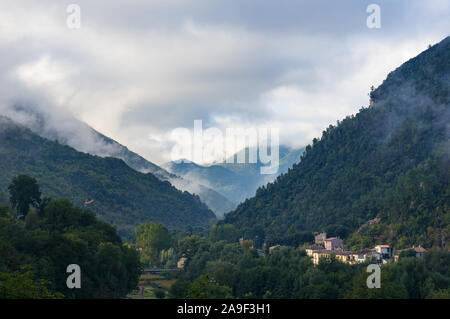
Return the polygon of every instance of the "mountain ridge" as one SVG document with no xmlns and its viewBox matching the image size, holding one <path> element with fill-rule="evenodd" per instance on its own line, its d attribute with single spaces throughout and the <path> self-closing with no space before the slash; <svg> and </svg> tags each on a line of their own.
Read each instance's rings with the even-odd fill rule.
<svg viewBox="0 0 450 319">
<path fill-rule="evenodd" d="M 199 196 L 204 203 L 220 217 L 225 213 L 233 209 L 237 206 L 219 193 L 203 185 L 190 181 L 184 180 L 179 176 L 172 174 L 138 154 L 130 150 L 125 146 L 99 132 L 87 124 L 66 113 L 59 111 L 53 111 L 51 112 L 34 107 L 22 105 L 15 105 L 7 113 L 12 114 L 8 117 L 21 119 L 21 124 L 27 127 L 40 136 L 70 146 L 79 151 L 102 157 L 113 157 L 123 160 L 128 166 L 137 171 L 145 174 L 150 173 L 154 175 L 162 181 L 167 181 L 177 188 Z"/>
<path fill-rule="evenodd" d="M 142 222 L 149 221 L 160 222 L 172 229 L 177 228 L 184 228 L 189 225 L 195 227 L 208 227 L 215 219 L 215 215 L 201 202 L 199 197 L 176 189 L 168 182 L 163 182 L 152 174 L 143 174 L 129 167 L 123 160 L 110 157 L 101 157 L 77 151 L 71 147 L 43 138 L 25 127 L 3 116 L 0 116 L 0 153 L 2 160 L 0 164 L 0 189 L 6 194 L 6 189 L 12 178 L 19 174 L 27 174 L 36 178 L 42 187 L 43 193 L 47 196 L 68 198 L 77 205 L 83 206 L 85 199 L 95 199 L 94 204 L 90 208 L 98 213 L 100 218 L 116 226 L 121 236 L 128 237 L 132 236 L 135 226 Z"/>
<path fill-rule="evenodd" d="M 188 160 L 179 160 L 170 162 L 163 165 L 166 170 L 187 180 L 196 181 L 207 186 L 212 189 L 221 194 L 233 202 L 239 203 L 254 195 L 258 187 L 266 184 L 272 181 L 280 174 L 287 172 L 292 165 L 300 160 L 300 156 L 304 152 L 304 148 L 289 148 L 280 144 L 279 151 L 280 158 L 279 163 L 279 169 L 277 174 L 264 175 L 260 173 L 260 168 L 265 165 L 258 159 L 256 163 L 249 163 L 248 158 L 249 147 L 238 152 L 232 157 L 233 163 L 214 163 L 210 165 L 200 165 Z M 237 159 L 238 153 L 246 152 L 245 159 L 245 163 L 237 163 Z"/>
<path fill-rule="evenodd" d="M 247 237 L 267 238 L 304 231 L 326 231 L 332 235 L 338 235 L 345 238 L 370 219 L 381 216 L 384 221 L 396 226 L 385 239 L 393 244 L 401 241 L 400 246 L 419 244 L 431 246 L 436 236 L 448 237 L 448 226 L 449 210 L 448 197 L 444 197 L 444 203 L 437 201 L 421 210 L 421 214 L 427 218 L 425 222 L 418 222 L 417 210 L 409 211 L 408 206 L 403 202 L 404 214 L 396 219 L 392 217 L 394 213 L 388 216 L 389 204 L 398 200 L 391 196 L 408 175 L 412 175 L 423 166 L 434 167 L 433 171 L 427 173 L 430 179 L 448 191 L 448 181 L 442 180 L 435 171 L 442 169 L 442 165 L 448 169 L 449 131 L 448 121 L 450 117 L 449 97 L 450 77 L 450 37 L 439 43 L 410 60 L 389 74 L 385 81 L 371 93 L 372 107 L 362 108 L 356 115 L 347 117 L 334 126 L 330 125 L 323 133 L 320 139 L 314 138 L 312 145 L 308 145 L 301 161 L 286 174 L 279 176 L 276 181 L 258 189 L 256 196 L 240 204 L 236 210 L 226 215 L 223 223 L 233 224 Z M 408 228 L 401 228 L 407 221 L 418 230 L 408 235 Z M 403 193 L 409 192 L 403 185 Z"/>
</svg>

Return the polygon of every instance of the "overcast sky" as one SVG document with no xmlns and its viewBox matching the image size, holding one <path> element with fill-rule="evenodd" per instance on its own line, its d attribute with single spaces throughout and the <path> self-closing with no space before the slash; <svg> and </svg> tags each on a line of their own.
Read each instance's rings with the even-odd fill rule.
<svg viewBox="0 0 450 319">
<path fill-rule="evenodd" d="M 156 163 L 168 161 L 172 144 L 170 138 L 172 130 L 179 127 L 193 128 L 194 120 L 202 119 L 205 127 L 269 127 L 279 128 L 281 144 L 302 146 L 319 136 L 324 128 L 368 105 L 368 93 L 371 85 L 378 86 L 390 71 L 448 35 L 450 28 L 450 0 L 413 1 L 371 1 L 215 0 L 132 0 L 40 1 L 0 0 L 0 102 L 2 106 L 14 103 L 28 103 L 51 109 L 65 110 L 102 132 Z M 381 29 L 368 29 L 366 7 L 372 3 L 379 4 L 381 9 Z M 67 5 L 77 3 L 81 9 L 81 29 L 67 28 Z"/>
</svg>

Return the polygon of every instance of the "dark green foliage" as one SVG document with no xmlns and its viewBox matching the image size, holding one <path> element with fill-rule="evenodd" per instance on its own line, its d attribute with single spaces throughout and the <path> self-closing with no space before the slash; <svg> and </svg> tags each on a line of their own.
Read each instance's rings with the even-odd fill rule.
<svg viewBox="0 0 450 319">
<path fill-rule="evenodd" d="M 223 240 L 229 242 L 235 242 L 237 241 L 239 237 L 237 231 L 237 230 L 233 225 L 229 224 L 224 224 L 222 225 L 216 225 L 211 228 L 209 236 L 211 241 L 215 242 Z"/>
<path fill-rule="evenodd" d="M 120 235 L 124 237 L 133 237 L 135 228 L 139 223 L 151 221 L 162 223 L 171 229 L 178 228 L 184 228 L 189 225 L 196 227 L 207 227 L 215 218 L 214 214 L 202 203 L 198 197 L 176 189 L 167 182 L 162 182 L 153 175 L 140 173 L 127 166 L 122 160 L 111 158 L 103 158 L 75 151 L 70 147 L 53 142 L 40 137 L 29 130 L 1 116 L 0 118 L 0 191 L 5 191 L 13 178 L 19 174 L 26 174 L 39 180 L 42 193 L 53 198 L 67 198 L 78 206 L 83 206 L 86 199 L 95 201 L 88 207 L 98 214 L 101 219 L 116 226 Z"/>
<path fill-rule="evenodd" d="M 161 251 L 171 246 L 171 242 L 172 240 L 170 235 L 168 229 L 161 224 L 149 223 L 139 225 L 136 231 L 136 244 L 142 249 L 141 256 L 141 260 L 145 265 L 158 267 L 163 265 L 159 265 Z"/>
<path fill-rule="evenodd" d="M 405 175 L 399 178 L 395 186 L 385 197 L 386 207 L 379 215 L 382 221 L 380 224 L 372 225 L 349 237 L 347 243 L 350 247 L 359 248 L 369 247 L 377 242 L 389 242 L 397 248 L 403 248 L 420 245 L 426 247 L 438 246 L 443 247 L 448 240 L 450 232 L 450 174 L 447 157 L 440 155 L 435 158 L 430 159 L 416 168 L 408 171 Z"/>
<path fill-rule="evenodd" d="M 26 271 L 23 273 L 18 271 L 11 273 L 0 273 L 0 299 L 50 299 L 59 298 L 63 297 L 60 293 L 52 294 L 47 287 L 50 282 L 43 280 L 36 281 L 33 277 L 33 273 L 30 271 Z"/>
<path fill-rule="evenodd" d="M 244 202 L 234 211 L 226 215 L 224 222 L 234 224 L 246 238 L 263 237 L 267 239 L 276 238 L 291 231 L 325 231 L 345 238 L 369 220 L 379 216 L 382 224 L 369 227 L 364 231 L 372 231 L 374 227 L 379 227 L 378 231 L 389 231 L 383 238 L 400 247 L 421 243 L 429 247 L 433 245 L 444 246 L 449 230 L 449 155 L 450 143 L 448 125 L 450 117 L 449 89 L 450 85 L 450 37 L 440 43 L 411 60 L 389 75 L 380 87 L 372 92 L 374 107 L 362 109 L 354 116 L 350 116 L 325 130 L 320 139 L 314 139 L 312 145 L 307 146 L 301 161 L 286 174 L 278 177 L 276 181 L 258 189 L 255 197 Z M 377 241 L 376 236 L 384 235 L 376 232 L 371 233 L 371 244 Z M 359 246 L 352 240 L 352 246 Z"/>
<path fill-rule="evenodd" d="M 164 290 L 159 288 L 155 288 L 153 291 L 155 296 L 157 296 L 155 297 L 159 299 L 163 299 L 165 298 L 165 294 Z"/>
<path fill-rule="evenodd" d="M 185 296 L 189 299 L 223 299 L 231 296 L 231 290 L 229 287 L 220 285 L 213 279 L 206 275 L 197 278 L 192 284 L 189 288 Z"/>
<path fill-rule="evenodd" d="M 7 217 L 9 214 L 8 207 L 4 206 L 0 206 L 0 217 Z"/>
<path fill-rule="evenodd" d="M 9 201 L 6 195 L 0 191 L 0 206 L 7 206 L 9 203 Z"/>
<path fill-rule="evenodd" d="M 113 227 L 102 221 L 97 220 L 93 212 L 74 207 L 70 201 L 66 199 L 50 201 L 44 210 L 44 214 L 40 216 L 34 213 L 32 222 L 28 219 L 24 222 L 15 218 L 5 217 L 0 217 L 0 291 L 0 297 L 11 298 L 49 298 L 61 296 L 68 298 L 116 298 L 125 296 L 128 292 L 135 288 L 140 274 L 140 264 L 136 250 L 125 247 Z M 69 264 L 78 264 L 81 269 L 81 289 L 68 289 L 66 283 L 67 276 L 66 269 Z"/>
<path fill-rule="evenodd" d="M 237 243 L 228 244 L 224 241 L 214 242 L 190 238 L 186 238 L 179 243 L 189 241 L 192 245 L 190 249 L 191 253 L 184 269 L 170 291 L 170 297 L 175 298 L 300 298 L 311 299 L 324 298 L 328 299 L 345 298 L 449 298 L 448 290 L 450 286 L 450 253 L 436 249 L 425 254 L 423 258 L 404 258 L 397 262 L 381 266 L 381 289 L 369 289 L 366 283 L 369 275 L 366 264 L 347 265 L 334 258 L 320 260 L 319 265 L 315 266 L 303 250 L 291 248 L 276 249 L 264 257 L 260 257 L 255 249 L 245 249 Z"/>
<path fill-rule="evenodd" d="M 267 248 L 268 247 L 276 245 L 282 245 L 294 247 L 298 247 L 298 246 L 303 244 L 306 243 L 314 242 L 314 237 L 312 233 L 311 232 L 303 231 L 305 232 L 300 232 L 289 235 L 283 236 L 276 236 L 268 238 L 265 243 L 266 243 Z"/>
<path fill-rule="evenodd" d="M 28 212 L 31 205 L 37 208 L 40 206 L 41 198 L 41 193 L 38 185 L 36 180 L 26 175 L 19 175 L 13 179 L 11 183 L 8 187 L 8 189 L 10 196 L 10 200 L 12 207 L 16 209 L 20 214 L 25 216 Z"/>
<path fill-rule="evenodd" d="M 399 255 L 400 260 L 402 258 L 413 257 L 415 258 L 416 257 L 416 253 L 413 249 L 409 249 L 411 250 L 402 251 Z"/>
<path fill-rule="evenodd" d="M 170 298 L 179 299 L 183 299 L 187 293 L 191 286 L 191 283 L 184 278 L 184 276 L 181 276 L 171 287 L 169 292 L 169 296 Z"/>
<path fill-rule="evenodd" d="M 438 250 L 435 250 L 425 254 L 423 258 L 401 258 L 398 263 L 389 264 L 382 267 L 381 278 L 381 289 L 367 289 L 366 282 L 367 274 L 362 271 L 360 275 L 354 278 L 353 289 L 346 294 L 346 297 L 353 298 L 408 298 L 412 299 L 421 298 L 449 298 L 450 294 L 448 292 L 450 285 L 450 253 Z"/>
</svg>

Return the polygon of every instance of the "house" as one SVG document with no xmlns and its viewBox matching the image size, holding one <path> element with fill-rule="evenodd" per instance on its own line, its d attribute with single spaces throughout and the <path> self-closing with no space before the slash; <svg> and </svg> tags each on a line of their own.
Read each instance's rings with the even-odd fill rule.
<svg viewBox="0 0 450 319">
<path fill-rule="evenodd" d="M 183 257 L 180 258 L 177 263 L 177 268 L 181 269 L 182 268 L 183 268 L 187 260 L 187 258 L 183 256 Z"/>
<path fill-rule="evenodd" d="M 371 249 L 362 250 L 358 251 L 336 250 L 318 249 L 320 246 L 313 245 L 305 248 L 307 255 L 311 257 L 314 265 L 319 264 L 320 258 L 330 258 L 333 256 L 338 260 L 344 263 L 351 264 L 363 263 L 374 257 L 377 262 L 381 262 L 381 254 Z"/>
<path fill-rule="evenodd" d="M 349 251 L 329 250 L 324 249 L 326 250 L 317 250 L 312 252 L 312 257 L 313 263 L 314 265 L 318 265 L 321 258 L 325 258 L 328 259 L 332 257 L 333 255 L 338 260 L 345 263 L 351 264 L 355 264 L 359 261 L 357 261 L 357 257 L 358 255 L 353 252 Z"/>
<path fill-rule="evenodd" d="M 401 253 L 407 251 L 414 251 L 415 255 L 416 258 L 420 258 L 423 257 L 424 253 L 428 252 L 427 251 L 426 249 L 420 246 L 417 247 L 413 246 L 414 247 L 400 250 L 396 250 L 394 257 L 394 261 L 397 262 Z"/>
<path fill-rule="evenodd" d="M 321 258 L 330 258 L 331 256 L 331 251 L 327 251 L 322 249 L 323 250 L 318 250 L 312 251 L 311 255 L 312 259 L 314 265 L 318 265 Z"/>
<path fill-rule="evenodd" d="M 416 258 L 420 258 L 423 257 L 424 254 L 427 250 L 420 246 L 418 247 L 413 247 L 416 253 Z"/>
<path fill-rule="evenodd" d="M 381 259 L 383 263 L 389 262 L 392 257 L 393 253 L 393 252 L 392 248 L 388 245 L 378 245 L 374 247 L 374 249 L 377 253 L 381 255 Z"/>
<path fill-rule="evenodd" d="M 307 256 L 311 257 L 313 256 L 313 252 L 321 250 L 324 250 L 324 247 L 321 245 L 310 245 L 312 246 L 308 246 L 304 247 L 305 251 L 307 255 Z"/>
<path fill-rule="evenodd" d="M 327 236 L 327 234 L 328 233 L 324 232 L 322 233 L 321 233 L 315 236 L 315 244 L 323 244 L 323 243 Z"/>
<path fill-rule="evenodd" d="M 336 259 L 344 263 L 350 264 L 354 264 L 358 263 L 358 254 L 354 253 L 356 252 L 348 251 L 333 251 L 332 253 L 334 254 Z"/>
<path fill-rule="evenodd" d="M 365 249 L 356 252 L 358 257 L 357 256 L 358 263 L 362 263 L 367 261 L 370 259 L 374 259 L 377 263 L 381 263 L 382 262 L 382 258 L 381 254 L 376 251 L 372 249 Z"/>
<path fill-rule="evenodd" d="M 324 245 L 326 250 L 335 250 L 339 248 L 342 248 L 343 244 L 343 240 L 338 237 L 330 237 L 332 238 L 328 238 L 324 239 Z"/>
</svg>

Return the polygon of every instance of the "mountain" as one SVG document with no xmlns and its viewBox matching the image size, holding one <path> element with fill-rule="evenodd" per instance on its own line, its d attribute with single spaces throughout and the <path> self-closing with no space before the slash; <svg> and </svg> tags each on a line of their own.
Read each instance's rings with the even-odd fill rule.
<svg viewBox="0 0 450 319">
<path fill-rule="evenodd" d="M 171 173 L 131 151 L 126 147 L 96 131 L 87 125 L 83 123 L 95 138 L 100 139 L 104 142 L 107 147 L 107 149 L 98 154 L 100 156 L 105 154 L 110 157 L 121 159 L 130 167 L 142 173 L 150 173 L 154 175 L 162 181 L 167 181 L 179 190 L 186 191 L 192 194 L 198 195 L 203 203 L 205 203 L 220 219 L 226 213 L 236 208 L 236 205 L 219 193 L 198 182 L 187 180 L 177 175 Z M 66 139 L 64 143 L 68 143 Z"/>
<path fill-rule="evenodd" d="M 199 196 L 202 202 L 204 202 L 215 214 L 217 218 L 223 218 L 224 214 L 229 212 L 235 209 L 237 205 L 232 202 L 227 198 L 218 192 L 209 187 L 204 186 L 200 182 L 177 176 L 174 177 L 167 180 L 176 188 Z"/>
<path fill-rule="evenodd" d="M 280 146 L 279 150 L 280 160 L 278 174 L 265 175 L 260 173 L 260 168 L 265 165 L 259 161 L 259 156 L 257 163 L 248 163 L 248 156 L 249 148 L 244 149 L 239 152 L 246 152 L 246 163 L 237 163 L 236 157 L 239 153 L 234 155 L 234 163 L 222 163 L 206 166 L 199 165 L 187 160 L 180 160 L 168 163 L 163 166 L 170 172 L 179 176 L 188 181 L 196 182 L 205 185 L 221 194 L 234 203 L 239 203 L 250 197 L 254 196 L 257 188 L 274 180 L 279 174 L 284 173 L 296 163 L 300 160 L 300 156 L 304 152 L 304 148 L 291 148 L 284 146 Z"/>
<path fill-rule="evenodd" d="M 125 146 L 97 131 L 85 123 L 66 113 L 44 110 L 40 110 L 34 106 L 16 105 L 10 111 L 12 118 L 21 119 L 21 123 L 42 137 L 52 140 L 55 140 L 62 144 L 70 146 L 79 151 L 102 157 L 113 157 L 123 160 L 127 165 L 136 170 L 143 173 L 150 173 L 154 175 L 162 181 L 167 181 L 177 188 L 183 191 L 198 195 L 203 202 L 220 217 L 223 217 L 224 213 L 229 212 L 237 206 L 222 195 L 211 189 L 205 186 L 192 181 L 188 181 L 176 175 L 172 174 L 155 164 L 147 160 L 138 154 L 130 150 Z"/>
<path fill-rule="evenodd" d="M 102 158 L 77 151 L 71 147 L 44 138 L 36 134 L 29 129 L 0 115 L 0 192 L 7 193 L 7 188 L 12 178 L 19 174 L 27 174 L 37 179 L 40 184 L 45 195 L 57 198 L 64 197 L 69 199 L 77 205 L 81 207 L 86 199 L 94 200 L 93 204 L 88 207 L 93 210 L 105 221 L 116 226 L 120 235 L 125 237 L 133 234 L 134 228 L 140 223 L 148 221 L 160 222 L 170 228 L 205 227 L 215 221 L 215 215 L 206 205 L 201 202 L 199 197 L 186 192 L 179 191 L 168 182 L 163 182 L 150 173 L 146 174 L 137 171 L 131 168 L 122 160 L 109 157 Z"/>
<path fill-rule="evenodd" d="M 313 140 L 312 145 L 307 146 L 300 162 L 285 174 L 278 177 L 276 181 L 258 189 L 255 196 L 240 204 L 236 210 L 226 215 L 223 222 L 235 225 L 246 238 L 257 237 L 267 239 L 304 232 L 326 231 L 331 235 L 337 235 L 350 239 L 353 247 L 367 247 L 375 242 L 392 244 L 399 248 L 420 244 L 426 247 L 437 245 L 445 247 L 450 232 L 450 190 L 449 186 L 450 114 L 449 99 L 450 77 L 450 36 L 390 73 L 382 84 L 371 92 L 371 106 L 360 110 L 355 116 L 349 116 L 324 130 L 321 138 Z M 356 235 L 358 228 L 376 217 L 380 217 L 380 223 L 365 228 Z"/>
</svg>

